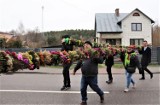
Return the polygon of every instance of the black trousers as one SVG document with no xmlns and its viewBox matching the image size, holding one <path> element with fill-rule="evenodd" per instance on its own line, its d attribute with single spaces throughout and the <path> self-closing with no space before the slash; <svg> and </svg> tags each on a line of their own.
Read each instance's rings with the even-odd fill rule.
<svg viewBox="0 0 160 105">
<path fill-rule="evenodd" d="M 111 70 L 112 66 L 107 66 L 108 79 L 111 80 L 113 80 L 112 74 Z"/>
<path fill-rule="evenodd" d="M 148 72 L 151 76 L 153 73 L 146 67 L 148 66 L 143 66 L 142 64 L 142 78 L 145 78 L 145 74 L 144 71 Z"/>
<path fill-rule="evenodd" d="M 63 80 L 64 83 L 65 88 L 66 87 L 70 87 L 70 75 L 69 70 L 72 63 L 68 63 L 70 64 L 64 64 L 63 67 L 63 74 L 64 82 Z"/>
</svg>

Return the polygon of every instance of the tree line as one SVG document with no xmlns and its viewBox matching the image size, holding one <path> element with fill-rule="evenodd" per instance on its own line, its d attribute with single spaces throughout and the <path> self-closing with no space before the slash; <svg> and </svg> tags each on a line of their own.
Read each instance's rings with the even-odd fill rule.
<svg viewBox="0 0 160 105">
<path fill-rule="evenodd" d="M 61 37 L 64 35 L 69 35 L 73 38 L 76 39 L 91 40 L 93 39 L 95 34 L 94 31 L 95 30 L 85 30 L 81 29 L 73 30 L 54 31 L 44 32 L 42 33 L 37 29 L 33 30 L 29 30 L 27 33 L 23 34 L 22 34 L 19 32 L 18 31 L 17 34 L 6 43 L 4 44 L 5 41 L 4 40 L 1 44 L 0 42 L 1 46 L 1 48 L 7 47 L 8 48 L 20 48 L 24 47 L 29 48 L 38 48 L 45 47 L 56 46 L 61 45 Z M 16 32 L 17 31 L 11 31 L 11 33 L 16 33 Z"/>
<path fill-rule="evenodd" d="M 23 24 L 22 23 L 17 31 L 13 30 L 9 33 L 14 34 L 14 38 L 13 36 L 9 41 L 6 42 L 6 39 L 0 38 L 0 47 L 3 48 L 7 47 L 8 48 L 20 48 L 24 47 L 29 48 L 35 48 L 48 47 L 61 45 L 61 37 L 64 35 L 70 35 L 72 38 L 77 39 L 86 40 L 90 40 L 90 41 L 94 39 L 96 32 L 95 34 L 95 30 L 80 29 L 72 30 L 55 31 L 51 31 L 42 33 L 36 28 L 33 30 L 28 30 L 26 33 L 23 28 Z M 157 23 L 157 25 L 154 25 L 152 29 L 152 45 L 155 46 L 160 46 L 160 27 Z"/>
</svg>

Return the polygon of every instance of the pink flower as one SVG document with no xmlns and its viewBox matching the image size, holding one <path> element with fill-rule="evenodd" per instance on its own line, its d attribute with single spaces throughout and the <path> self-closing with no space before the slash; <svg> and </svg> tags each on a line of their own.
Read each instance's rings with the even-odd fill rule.
<svg viewBox="0 0 160 105">
<path fill-rule="evenodd" d="M 29 60 L 27 59 L 23 59 L 23 61 L 25 64 L 29 64 Z"/>
<path fill-rule="evenodd" d="M 29 70 L 34 70 L 34 65 L 32 64 L 29 65 Z"/>
<path fill-rule="evenodd" d="M 20 52 L 17 56 L 18 60 L 23 60 L 22 54 Z"/>
</svg>

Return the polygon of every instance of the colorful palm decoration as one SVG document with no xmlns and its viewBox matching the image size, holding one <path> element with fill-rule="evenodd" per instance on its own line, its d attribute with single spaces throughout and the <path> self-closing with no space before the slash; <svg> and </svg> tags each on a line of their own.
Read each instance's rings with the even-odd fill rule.
<svg viewBox="0 0 160 105">
<path fill-rule="evenodd" d="M 82 45 L 83 47 L 84 41 L 66 38 L 64 40 L 65 44 L 73 44 L 73 42 L 75 46 L 78 46 L 76 50 L 67 52 L 68 51 L 43 51 L 37 52 L 31 51 L 15 53 L 15 52 L 4 51 L 0 51 L 0 72 L 5 71 L 16 71 L 20 69 L 24 69 L 28 68 L 30 70 L 39 69 L 41 65 L 42 66 L 48 65 L 50 66 L 52 65 L 65 64 L 77 61 L 82 59 L 93 58 L 102 56 L 104 57 L 112 55 L 120 54 L 122 52 L 126 52 L 126 47 L 124 46 L 112 46 L 112 48 L 108 48 L 107 45 L 103 44 L 100 45 L 96 43 L 92 43 L 94 48 L 87 50 L 89 51 L 84 51 Z M 135 46 L 135 48 L 140 50 L 143 47 L 139 46 Z"/>
</svg>

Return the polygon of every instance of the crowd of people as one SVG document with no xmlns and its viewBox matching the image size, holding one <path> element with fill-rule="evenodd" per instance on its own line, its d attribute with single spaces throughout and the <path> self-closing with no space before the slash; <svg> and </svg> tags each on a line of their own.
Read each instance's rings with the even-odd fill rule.
<svg viewBox="0 0 160 105">
<path fill-rule="evenodd" d="M 114 55 L 115 57 L 116 53 L 112 52 L 111 53 L 105 56 L 89 57 L 89 56 L 85 59 L 83 59 L 79 60 L 73 71 L 73 75 L 75 75 L 77 70 L 81 68 L 82 75 L 81 79 L 80 88 L 81 93 L 81 97 L 82 103 L 81 101 L 80 105 L 87 105 L 87 87 L 88 85 L 98 94 L 100 98 L 100 102 L 103 103 L 104 99 L 104 93 L 100 88 L 98 85 L 98 66 L 99 62 L 100 64 L 104 62 L 105 60 L 106 70 L 108 74 L 108 79 L 106 82 L 107 84 L 111 84 L 113 81 L 112 71 L 112 67 L 114 64 Z M 138 68 L 139 72 L 142 76 L 143 77 L 139 79 L 144 81 L 145 77 L 145 71 L 149 73 L 151 79 L 153 78 L 153 74 L 147 67 L 151 61 L 151 49 L 147 46 L 148 44 L 146 40 L 144 40 L 143 43 L 142 48 L 138 48 L 139 55 L 140 54 L 142 54 L 141 63 L 139 60 L 137 55 L 134 50 L 135 47 L 131 45 L 127 47 L 127 51 L 122 51 L 120 54 L 120 58 L 124 66 L 126 79 L 126 85 L 124 91 L 124 92 L 128 92 L 130 87 L 131 82 L 132 84 L 132 88 L 135 88 L 136 84 L 133 78 L 132 77 L 134 74 L 136 70 L 136 66 Z M 64 84 L 61 89 L 62 90 L 66 90 L 70 88 L 71 86 L 69 69 L 72 64 L 72 61 L 71 63 L 64 65 L 63 66 L 63 70 Z M 67 50 L 65 51 L 73 50 L 73 45 L 75 44 L 65 44 L 63 40 L 63 38 L 71 38 L 67 35 L 66 35 L 62 37 L 62 50 Z M 85 52 L 86 51 L 87 51 L 93 47 L 91 42 L 90 41 L 86 41 L 83 46 Z M 112 45 L 108 45 L 108 49 L 112 49 Z"/>
<path fill-rule="evenodd" d="M 112 67 L 114 64 L 114 58 L 117 54 L 118 53 L 123 64 L 126 78 L 126 83 L 125 87 L 124 92 L 129 92 L 130 86 L 130 84 L 132 84 L 132 88 L 135 88 L 136 84 L 136 83 L 132 76 L 133 76 L 137 67 L 142 77 L 141 76 L 140 80 L 145 80 L 145 71 L 150 74 L 150 78 L 152 79 L 153 78 L 153 74 L 147 67 L 151 61 L 151 50 L 146 40 L 144 40 L 143 43 L 142 47 L 138 47 L 136 50 L 138 50 L 139 54 L 142 54 L 141 61 L 139 61 L 138 57 L 136 51 L 135 53 L 135 46 L 132 45 L 128 46 L 126 50 L 121 49 L 121 51 L 115 51 L 111 45 L 107 45 L 107 49 L 110 51 L 106 53 L 101 50 L 102 49 L 97 49 L 92 52 L 93 47 L 94 47 L 92 43 L 89 41 L 84 42 L 82 47 L 81 46 L 83 54 L 81 55 L 80 56 L 80 52 L 78 57 L 78 61 L 73 71 L 73 75 L 75 75 L 77 70 L 81 68 L 82 75 L 81 80 L 80 86 L 81 96 L 81 101 L 82 99 L 81 105 L 87 105 L 87 89 L 88 85 L 98 94 L 100 98 L 100 102 L 103 103 L 104 101 L 104 93 L 100 88 L 98 85 L 98 64 L 102 64 L 104 62 L 106 66 L 106 71 L 108 75 L 106 77 L 106 83 L 108 84 L 112 84 L 113 82 Z M 39 66 L 45 63 L 52 64 L 53 62 L 57 63 L 57 59 L 59 56 L 60 61 L 63 61 L 62 66 L 63 64 L 63 71 L 62 69 L 63 79 L 63 85 L 60 90 L 65 91 L 71 88 L 70 74 L 69 70 L 74 61 L 71 56 L 75 57 L 78 53 L 76 52 L 74 50 L 74 45 L 76 45 L 76 41 L 71 41 L 69 35 L 66 35 L 62 36 L 62 46 L 61 51 L 45 52 L 44 54 L 38 53 L 36 53 L 32 51 L 21 54 L 20 52 L 19 54 L 7 52 L 2 52 L 0 53 L 2 58 L 8 60 L 5 65 L 10 64 L 12 68 L 16 68 L 17 65 L 17 71 L 21 66 L 25 67 L 22 65 L 20 65 L 20 60 L 22 64 L 27 64 L 26 68 L 30 68 L 30 70 L 32 70 L 36 68 L 39 69 Z M 82 44 L 78 40 L 77 45 L 81 45 Z M 10 61 L 13 61 L 12 58 L 14 58 L 14 63 Z M 76 53 L 76 55 L 72 54 Z M 95 56 L 90 56 L 93 55 Z M 43 62 L 46 61 L 48 62 Z M 7 67 L 6 65 L 5 68 Z"/>
</svg>

